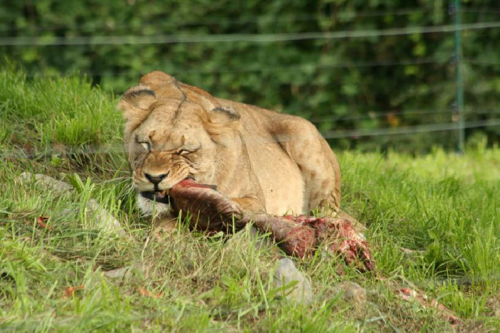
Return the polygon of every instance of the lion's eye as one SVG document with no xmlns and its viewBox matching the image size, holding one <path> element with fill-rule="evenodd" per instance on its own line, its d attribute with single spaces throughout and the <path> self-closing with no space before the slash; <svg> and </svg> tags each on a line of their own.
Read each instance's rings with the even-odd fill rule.
<svg viewBox="0 0 500 333">
<path fill-rule="evenodd" d="M 150 151 L 151 147 L 149 142 L 140 142 L 141 145 L 145 150 Z"/>
<path fill-rule="evenodd" d="M 190 151 L 186 149 L 182 149 L 177 152 L 179 155 L 184 155 L 190 153 Z"/>
</svg>

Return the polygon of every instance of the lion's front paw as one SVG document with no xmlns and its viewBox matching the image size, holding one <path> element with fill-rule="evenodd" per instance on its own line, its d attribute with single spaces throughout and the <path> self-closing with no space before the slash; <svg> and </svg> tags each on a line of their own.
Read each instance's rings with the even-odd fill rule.
<svg viewBox="0 0 500 333">
<path fill-rule="evenodd" d="M 171 234 L 177 230 L 177 218 L 168 217 L 164 217 L 162 218 L 158 218 L 154 220 L 153 225 L 152 235 L 156 238 L 158 239 L 162 239 L 166 236 Z"/>
</svg>

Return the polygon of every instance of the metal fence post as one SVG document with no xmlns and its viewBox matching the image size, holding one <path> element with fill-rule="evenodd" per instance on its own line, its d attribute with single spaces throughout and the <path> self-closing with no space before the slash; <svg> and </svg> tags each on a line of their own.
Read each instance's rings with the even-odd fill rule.
<svg viewBox="0 0 500 333">
<path fill-rule="evenodd" d="M 457 148 L 458 152 L 463 152 L 464 150 L 465 133 L 464 124 L 464 85 L 462 69 L 462 55 L 461 30 L 461 19 L 460 0 L 454 0 L 455 27 L 454 40 L 455 38 L 456 82 L 456 114 L 453 120 L 457 122 L 458 143 Z"/>
</svg>

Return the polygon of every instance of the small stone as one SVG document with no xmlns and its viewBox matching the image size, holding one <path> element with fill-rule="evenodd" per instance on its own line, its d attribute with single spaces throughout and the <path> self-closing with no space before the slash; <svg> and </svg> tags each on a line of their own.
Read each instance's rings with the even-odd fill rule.
<svg viewBox="0 0 500 333">
<path fill-rule="evenodd" d="M 114 279 L 119 278 L 123 278 L 132 271 L 137 270 L 135 271 L 143 273 L 143 268 L 141 264 L 139 263 L 134 263 L 132 265 L 108 271 L 104 271 L 103 274 L 107 277 Z"/>
<path fill-rule="evenodd" d="M 23 172 L 19 177 L 21 181 L 34 181 L 38 184 L 44 187 L 52 190 L 61 194 L 69 193 L 73 188 L 70 184 L 53 178 L 52 177 L 40 174 L 32 174 L 27 172 Z"/>
<path fill-rule="evenodd" d="M 364 303 L 366 300 L 366 290 L 359 285 L 353 282 L 345 282 L 341 284 L 341 288 L 343 292 L 343 298 L 348 301 L 352 301 L 358 304 Z"/>
<path fill-rule="evenodd" d="M 313 298 L 311 285 L 307 276 L 296 268 L 292 260 L 288 258 L 279 259 L 277 270 L 275 271 L 273 283 L 274 288 L 280 288 L 288 285 L 295 281 L 297 283 L 292 287 L 286 288 L 283 292 L 287 300 L 306 305 L 312 302 Z"/>
<path fill-rule="evenodd" d="M 406 248 L 401 248 L 401 250 L 405 256 L 406 258 L 410 259 L 414 259 L 417 257 L 421 256 L 426 252 L 424 251 L 417 250 L 413 250 Z"/>
<path fill-rule="evenodd" d="M 90 199 L 87 204 L 87 208 L 90 214 L 93 214 L 98 221 L 100 225 L 104 228 L 115 232 L 121 236 L 129 236 L 122 227 L 120 222 L 108 211 L 102 207 L 95 199 Z"/>
<path fill-rule="evenodd" d="M 94 215 L 98 220 L 101 226 L 115 232 L 121 236 L 129 236 L 122 227 L 120 223 L 110 212 L 105 209 L 94 199 L 90 199 L 87 205 L 87 207 L 89 214 Z M 42 174 L 33 174 L 25 172 L 20 175 L 19 180 L 25 182 L 35 181 L 39 185 L 52 190 L 61 194 L 71 193 L 73 187 L 67 183 Z M 72 213 L 69 211 L 64 209 L 64 213 Z"/>
</svg>

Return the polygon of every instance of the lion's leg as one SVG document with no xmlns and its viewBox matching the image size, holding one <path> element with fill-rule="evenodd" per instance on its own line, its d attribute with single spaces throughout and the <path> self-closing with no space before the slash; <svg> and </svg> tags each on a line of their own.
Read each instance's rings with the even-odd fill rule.
<svg viewBox="0 0 500 333">
<path fill-rule="evenodd" d="M 264 206 L 261 201 L 256 197 L 251 196 L 247 196 L 245 197 L 235 198 L 231 198 L 231 200 L 237 203 L 241 208 L 244 212 L 248 212 L 256 214 L 265 213 L 266 213 L 265 207 Z"/>
<path fill-rule="evenodd" d="M 152 222 L 153 226 L 151 233 L 154 238 L 161 240 L 166 236 L 171 234 L 177 230 L 177 226 L 178 218 L 174 217 L 169 214 L 165 214 L 161 216 L 154 217 Z"/>
<path fill-rule="evenodd" d="M 319 208 L 323 214 L 334 216 L 339 212 L 341 192 L 341 187 L 340 168 L 336 157 L 327 143 L 315 127 L 311 123 L 304 119 L 290 116 L 283 119 L 277 119 L 275 125 L 275 136 L 282 147 L 297 164 L 301 171 L 304 183 L 304 203 L 303 207 L 304 213 L 308 213 L 312 210 Z"/>
</svg>

